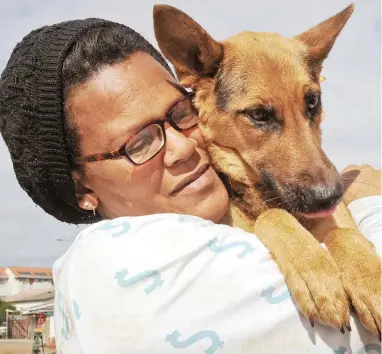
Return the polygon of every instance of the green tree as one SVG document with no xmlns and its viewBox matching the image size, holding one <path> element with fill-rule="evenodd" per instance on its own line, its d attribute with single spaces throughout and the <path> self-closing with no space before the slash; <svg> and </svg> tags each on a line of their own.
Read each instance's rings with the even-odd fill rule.
<svg viewBox="0 0 382 354">
<path fill-rule="evenodd" d="M 0 327 L 4 321 L 5 323 L 6 317 L 6 309 L 13 310 L 13 311 L 17 309 L 11 304 L 4 301 L 0 299 Z"/>
</svg>

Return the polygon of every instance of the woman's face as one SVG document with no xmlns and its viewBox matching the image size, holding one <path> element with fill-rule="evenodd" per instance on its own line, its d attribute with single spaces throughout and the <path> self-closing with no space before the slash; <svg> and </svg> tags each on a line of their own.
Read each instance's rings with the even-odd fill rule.
<svg viewBox="0 0 382 354">
<path fill-rule="evenodd" d="M 228 196 L 224 186 L 210 165 L 200 133 L 196 127 L 181 133 L 165 123 L 166 144 L 159 154 L 143 165 L 135 166 L 125 158 L 88 163 L 73 172 L 80 207 L 90 210 L 94 208 L 104 217 L 134 216 L 158 213 L 178 213 L 195 215 L 218 222 L 225 214 L 228 204 Z M 119 64 L 106 67 L 85 83 L 73 88 L 66 105 L 80 138 L 81 156 L 114 151 L 120 147 L 139 129 L 152 121 L 163 119 L 173 105 L 180 101 L 184 96 L 173 77 L 157 62 L 149 54 L 137 53 Z"/>
</svg>

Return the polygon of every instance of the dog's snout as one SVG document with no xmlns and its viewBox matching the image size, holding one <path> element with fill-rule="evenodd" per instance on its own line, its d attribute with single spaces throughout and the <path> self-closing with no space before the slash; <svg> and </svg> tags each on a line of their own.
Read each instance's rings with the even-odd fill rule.
<svg viewBox="0 0 382 354">
<path fill-rule="evenodd" d="M 343 194 L 343 187 L 342 183 L 336 183 L 336 184 L 329 186 L 322 185 L 318 185 L 310 187 L 308 193 L 310 196 L 306 199 L 310 200 L 311 208 L 314 210 L 323 210 L 328 209 L 336 205 L 338 201 L 342 198 Z"/>
<path fill-rule="evenodd" d="M 342 181 L 331 184 L 315 184 L 308 187 L 303 187 L 291 184 L 282 186 L 279 190 L 280 199 L 286 207 L 289 210 L 293 212 L 308 213 L 313 213 L 327 210 L 337 205 L 344 193 Z"/>
</svg>

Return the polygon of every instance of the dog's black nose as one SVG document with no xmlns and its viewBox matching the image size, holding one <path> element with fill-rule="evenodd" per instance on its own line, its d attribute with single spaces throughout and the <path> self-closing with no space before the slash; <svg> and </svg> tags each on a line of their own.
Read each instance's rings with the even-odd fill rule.
<svg viewBox="0 0 382 354">
<path fill-rule="evenodd" d="M 306 197 L 307 205 L 310 210 L 310 212 L 319 211 L 325 210 L 330 208 L 337 204 L 337 203 L 342 197 L 344 192 L 342 183 L 338 183 L 331 186 L 327 186 L 319 185 L 308 188 Z"/>
</svg>

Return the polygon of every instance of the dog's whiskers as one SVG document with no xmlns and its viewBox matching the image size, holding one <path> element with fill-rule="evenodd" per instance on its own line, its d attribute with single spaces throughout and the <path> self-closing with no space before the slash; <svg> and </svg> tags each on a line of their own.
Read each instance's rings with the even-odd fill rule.
<svg viewBox="0 0 382 354">
<path fill-rule="evenodd" d="M 288 200 L 285 200 L 281 203 L 277 206 L 279 206 L 283 209 L 289 212 L 290 213 L 294 213 L 298 210 L 294 210 L 293 206 L 291 209 L 288 203 L 290 202 L 290 199 L 286 199 Z"/>
<path fill-rule="evenodd" d="M 275 200 L 280 199 L 282 198 L 280 196 L 276 196 L 276 197 L 264 200 L 265 203 Z"/>
</svg>

